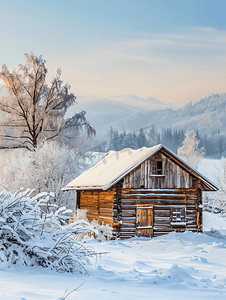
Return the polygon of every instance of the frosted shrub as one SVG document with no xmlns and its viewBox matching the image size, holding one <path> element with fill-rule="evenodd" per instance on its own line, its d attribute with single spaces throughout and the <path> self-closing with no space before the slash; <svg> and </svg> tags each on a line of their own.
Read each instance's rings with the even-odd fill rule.
<svg viewBox="0 0 226 300">
<path fill-rule="evenodd" d="M 108 240 L 110 240 L 112 237 L 112 227 L 108 225 L 100 224 L 98 220 L 93 219 L 90 224 L 92 228 L 93 228 L 96 230 L 94 236 L 97 241 L 101 241 L 102 242 Z M 77 221 L 81 220 L 80 221 L 84 220 L 88 222 L 87 214 L 88 210 L 86 209 L 77 209 L 75 215 L 74 220 Z"/>
<path fill-rule="evenodd" d="M 50 193 L 42 193 L 34 197 L 30 197 L 31 191 L 20 192 L 16 194 L 12 194 L 3 190 L 0 194 L 0 266 L 5 267 L 18 266 L 22 265 L 29 266 L 37 266 L 48 267 L 60 272 L 86 273 L 85 266 L 89 261 L 88 257 L 96 254 L 93 249 L 86 247 L 81 243 L 77 241 L 77 236 L 82 232 L 93 231 L 93 229 L 87 221 L 79 221 L 66 225 L 67 214 L 70 211 L 63 207 L 57 209 L 55 204 L 51 204 L 51 198 L 54 196 Z"/>
<path fill-rule="evenodd" d="M 0 168 L 1 172 L 0 177 L 1 181 L 6 189 L 14 193 L 22 187 L 26 189 L 28 188 L 35 189 L 35 193 L 46 192 L 54 192 L 55 197 L 54 201 L 59 207 L 64 205 L 70 208 L 74 209 L 75 195 L 73 191 L 62 191 L 63 188 L 81 172 L 87 167 L 81 154 L 75 149 L 69 149 L 64 145 L 60 145 L 55 142 L 45 142 L 40 145 L 32 152 L 27 152 L 19 150 L 0 152 Z"/>
<path fill-rule="evenodd" d="M 97 220 L 93 219 L 91 222 L 91 226 L 97 230 L 98 232 L 95 236 L 96 240 L 101 242 L 110 240 L 112 237 L 112 227 L 107 224 L 106 225 L 102 224 L 100 224 Z"/>
<path fill-rule="evenodd" d="M 75 221 L 82 220 L 88 221 L 87 215 L 88 209 L 76 209 L 75 217 L 74 221 L 75 219 Z"/>
</svg>

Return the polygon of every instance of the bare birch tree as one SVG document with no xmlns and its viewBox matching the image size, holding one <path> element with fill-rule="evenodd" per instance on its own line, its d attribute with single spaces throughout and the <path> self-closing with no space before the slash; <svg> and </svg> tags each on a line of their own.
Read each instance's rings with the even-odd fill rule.
<svg viewBox="0 0 226 300">
<path fill-rule="evenodd" d="M 0 73 L 0 77 L 4 82 L 9 95 L 1 98 L 0 103 L 1 120 L 0 123 L 0 149 L 4 149 L 25 148 L 32 151 L 41 143 L 45 140 L 60 139 L 73 139 L 73 135 L 79 134 L 77 130 L 84 127 L 89 137 L 96 132 L 86 120 L 84 110 L 67 120 L 63 119 L 68 108 L 76 102 L 76 98 L 74 94 L 70 92 L 70 86 L 62 82 L 60 78 L 61 74 L 61 69 L 57 70 L 56 75 L 48 87 L 46 80 L 47 70 L 45 66 L 45 61 L 41 56 L 36 58 L 33 54 L 25 54 L 26 61 L 26 65 L 19 65 L 19 69 L 11 71 L 4 64 Z"/>
</svg>

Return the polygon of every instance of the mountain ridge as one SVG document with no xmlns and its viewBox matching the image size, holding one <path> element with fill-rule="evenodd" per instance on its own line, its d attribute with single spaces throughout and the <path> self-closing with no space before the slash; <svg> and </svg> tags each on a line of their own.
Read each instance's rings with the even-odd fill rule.
<svg viewBox="0 0 226 300">
<path fill-rule="evenodd" d="M 114 100 L 109 101 L 105 98 L 97 97 L 91 101 L 92 96 L 86 101 L 81 101 L 83 97 L 78 97 L 78 104 L 70 108 L 71 113 L 77 111 L 85 110 L 87 113 L 87 119 L 90 123 L 97 131 L 97 135 L 105 135 L 110 129 L 111 126 L 121 132 L 131 132 L 154 124 L 159 131 L 163 128 L 170 127 L 173 129 L 181 129 L 194 130 L 198 128 L 201 133 L 204 134 L 210 135 L 211 131 L 219 128 L 222 133 L 226 134 L 226 93 L 223 94 L 212 94 L 194 103 L 188 103 L 182 107 L 176 109 L 168 107 L 163 109 L 150 110 L 134 106 L 132 101 L 131 105 L 118 102 Z"/>
</svg>

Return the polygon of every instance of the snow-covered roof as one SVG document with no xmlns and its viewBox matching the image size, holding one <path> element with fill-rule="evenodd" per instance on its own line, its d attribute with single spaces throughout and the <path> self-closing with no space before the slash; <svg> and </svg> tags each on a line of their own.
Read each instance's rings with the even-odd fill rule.
<svg viewBox="0 0 226 300">
<path fill-rule="evenodd" d="M 206 183 L 211 186 L 211 190 L 217 190 L 216 186 L 201 174 L 186 163 L 163 145 L 160 144 L 149 148 L 144 147 L 137 150 L 133 150 L 129 148 L 124 149 L 120 151 L 109 151 L 105 157 L 104 157 L 92 167 L 79 176 L 67 185 L 63 190 L 78 189 L 99 189 L 106 190 L 111 187 L 143 162 L 155 154 L 160 150 L 163 149 L 177 160 L 188 167 L 189 171 Z"/>
</svg>

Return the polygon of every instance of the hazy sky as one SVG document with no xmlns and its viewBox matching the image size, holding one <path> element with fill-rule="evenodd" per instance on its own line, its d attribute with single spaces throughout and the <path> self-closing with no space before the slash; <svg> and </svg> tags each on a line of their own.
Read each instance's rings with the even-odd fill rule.
<svg viewBox="0 0 226 300">
<path fill-rule="evenodd" d="M 59 66 L 62 70 L 62 79 L 71 85 L 71 89 L 77 96 L 84 95 L 109 96 L 128 94 L 134 94 L 141 97 L 154 97 L 164 102 L 183 103 L 190 101 L 195 101 L 212 93 L 226 93 L 226 0 L 124 0 L 82 0 L 0 0 L 0 65 L 4 63 L 9 67 L 15 67 L 19 64 L 25 62 L 24 53 L 33 51 L 36 56 L 42 55 L 47 62 L 50 78 L 54 76 L 55 71 Z"/>
</svg>

